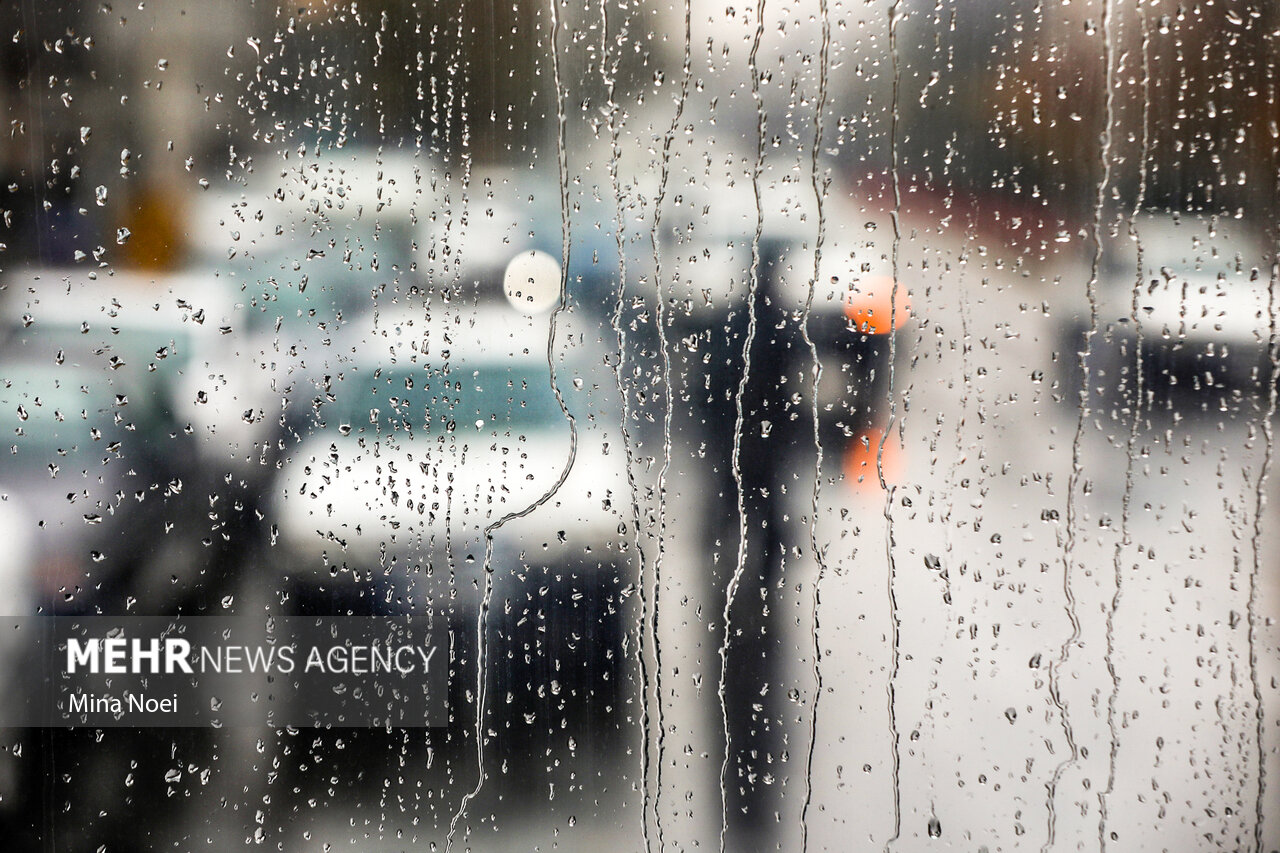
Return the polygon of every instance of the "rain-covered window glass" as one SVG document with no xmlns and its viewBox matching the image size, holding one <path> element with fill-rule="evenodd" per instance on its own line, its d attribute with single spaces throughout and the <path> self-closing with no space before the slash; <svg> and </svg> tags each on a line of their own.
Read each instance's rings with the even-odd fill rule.
<svg viewBox="0 0 1280 853">
<path fill-rule="evenodd" d="M 0 6 L 0 540 L 0 839 L 15 851 L 284 850 L 1276 851 L 1280 846 L 1280 553 L 1275 430 L 1280 392 L 1280 6 L 1252 1 L 670 0 L 20 1 Z"/>
</svg>

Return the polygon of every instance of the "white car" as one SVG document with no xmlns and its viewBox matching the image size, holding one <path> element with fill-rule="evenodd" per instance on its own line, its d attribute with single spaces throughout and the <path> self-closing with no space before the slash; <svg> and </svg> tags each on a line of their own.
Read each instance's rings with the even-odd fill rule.
<svg viewBox="0 0 1280 853">
<path fill-rule="evenodd" d="M 316 390 L 313 428 L 282 462 L 271 508 L 281 600 L 290 611 L 311 614 L 429 613 L 447 618 L 455 640 L 454 690 L 474 684 L 476 627 L 489 586 L 487 652 L 502 705 L 519 725 L 531 725 L 565 704 L 615 710 L 624 663 L 622 650 L 633 571 L 626 459 L 619 444 L 607 443 L 601 429 L 613 384 L 602 359 L 576 355 L 583 347 L 557 347 L 557 380 L 578 427 L 574 463 L 565 477 L 571 450 L 571 429 L 550 386 L 546 314 L 530 317 L 507 306 L 461 307 L 454 303 L 378 313 L 370 330 L 335 338 L 333 367 Z M 486 564 L 486 535 L 494 541 Z"/>
<path fill-rule="evenodd" d="M 201 447 L 211 462 L 259 489 L 279 458 L 280 440 L 298 430 L 309 382 L 323 373 L 333 334 L 346 322 L 362 322 L 380 300 L 391 302 L 414 291 L 418 285 L 413 247 L 423 219 L 436 207 L 433 164 L 429 161 L 396 151 L 382 158 L 356 156 L 284 159 L 262 165 L 247 186 L 228 186 L 203 198 L 191 221 L 199 236 L 196 266 L 202 279 L 233 294 L 235 302 L 227 343 L 236 353 L 217 377 L 192 377 L 185 395 L 205 399 L 195 424 L 206 438 Z"/>
</svg>

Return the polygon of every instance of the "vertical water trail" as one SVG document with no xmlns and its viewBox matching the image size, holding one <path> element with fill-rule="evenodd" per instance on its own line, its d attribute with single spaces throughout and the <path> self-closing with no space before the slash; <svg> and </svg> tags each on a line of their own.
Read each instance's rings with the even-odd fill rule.
<svg viewBox="0 0 1280 853">
<path fill-rule="evenodd" d="M 1055 844 L 1057 827 L 1056 803 L 1057 787 L 1066 768 L 1079 760 L 1080 752 L 1066 703 L 1061 694 L 1060 669 L 1066 665 L 1072 648 L 1079 644 L 1081 630 L 1072 580 L 1072 567 L 1075 542 L 1076 512 L 1076 494 L 1083 469 L 1081 458 L 1084 426 L 1087 417 L 1093 342 L 1099 328 L 1099 311 L 1097 290 L 1102 252 L 1102 222 L 1106 194 L 1111 174 L 1112 125 L 1114 120 L 1113 90 L 1112 27 L 1114 11 L 1111 0 L 1104 0 L 1102 19 L 1105 78 L 1104 105 L 1104 126 L 1100 135 L 1100 157 L 1102 172 L 1097 189 L 1092 227 L 1094 248 L 1089 279 L 1086 288 L 1090 317 L 1084 348 L 1079 354 L 1078 363 L 1082 375 L 1076 426 L 1073 436 L 1071 470 L 1068 478 L 1063 567 L 1064 610 L 1071 627 L 1069 635 L 1060 647 L 1058 657 L 1047 667 L 1050 697 L 1058 711 L 1069 755 L 1057 764 L 1046 787 L 1047 828 L 1041 853 L 1046 853 Z"/>
<path fill-rule="evenodd" d="M 661 225 L 662 211 L 670 170 L 670 150 L 687 101 L 691 74 L 691 0 L 684 0 L 683 60 L 680 90 L 670 127 L 664 137 L 658 190 L 655 198 L 650 240 L 655 267 L 656 315 L 664 397 L 663 422 L 663 461 L 658 476 L 658 533 L 657 552 L 654 562 L 651 628 L 654 654 L 656 707 L 658 720 L 657 769 L 655 784 L 654 813 L 659 849 L 663 848 L 662 827 L 659 809 L 662 784 L 662 769 L 665 751 L 665 727 L 662 691 L 661 643 L 658 632 L 661 598 L 662 566 L 666 542 L 666 482 L 672 456 L 672 418 L 674 402 L 670 354 L 668 345 L 665 297 L 663 291 L 661 255 L 658 236 Z"/>
<path fill-rule="evenodd" d="M 752 99 L 756 109 L 756 156 L 752 172 L 752 187 L 756 208 L 756 223 L 751 246 L 751 257 L 747 300 L 748 326 L 743 346 L 743 370 L 735 396 L 735 420 L 731 462 L 732 474 L 737 490 L 737 506 L 739 518 L 739 539 L 735 567 L 727 588 L 723 614 L 724 634 L 719 653 L 721 664 L 717 688 L 723 727 L 725 750 L 719 776 L 722 813 L 722 822 L 719 839 L 719 853 L 725 853 L 728 818 L 727 774 L 732 752 L 732 746 L 726 698 L 727 660 L 731 637 L 731 610 L 746 565 L 748 528 L 740 460 L 742 434 L 744 426 L 743 400 L 750 376 L 751 351 L 756 331 L 756 299 L 759 287 L 760 246 L 764 216 L 760 191 L 760 178 L 763 168 L 765 145 L 765 115 L 760 90 L 761 76 L 757 61 L 764 28 L 763 18 L 766 0 L 758 0 L 756 8 L 756 29 L 748 61 L 750 71 Z"/>
<path fill-rule="evenodd" d="M 823 459 L 823 449 L 820 436 L 818 395 L 822 372 L 822 364 L 809 328 L 812 305 L 821 268 L 822 252 L 825 240 L 825 204 L 826 182 L 819 179 L 819 160 L 823 131 L 823 112 L 826 106 L 830 41 L 830 24 L 827 0 L 819 0 L 821 39 L 818 61 L 818 92 L 815 106 L 813 143 L 811 149 L 811 182 L 816 204 L 817 234 L 814 251 L 814 264 L 803 311 L 801 331 L 812 361 L 811 412 L 815 452 L 814 477 L 810 511 L 810 545 L 817 567 L 811 602 L 812 638 L 812 671 L 814 687 L 814 697 L 811 711 L 805 768 L 805 789 L 800 818 L 801 853 L 808 853 L 808 815 L 812 800 L 813 786 L 813 766 L 817 740 L 819 705 L 824 684 L 821 665 L 820 624 L 821 586 L 826 570 L 824 553 L 818 542 L 817 530 Z"/>
<path fill-rule="evenodd" d="M 633 539 L 639 562 L 639 576 L 638 593 L 641 605 L 641 617 L 638 629 L 637 657 L 641 678 L 641 713 L 642 747 L 640 751 L 642 796 L 642 839 L 645 851 L 650 851 L 652 844 L 649 827 L 650 791 L 649 778 L 650 740 L 648 701 L 650 683 L 645 648 L 645 626 L 647 622 L 648 604 L 645 588 L 647 562 L 641 531 L 641 516 L 638 487 L 634 472 L 635 458 L 629 426 L 631 417 L 630 400 L 631 385 L 624 380 L 628 339 L 622 324 L 622 313 L 627 274 L 624 227 L 624 207 L 618 167 L 621 156 L 618 104 L 615 98 L 619 61 L 608 47 L 609 20 L 606 0 L 600 0 L 601 33 L 601 74 L 606 90 L 611 151 L 609 172 L 615 205 L 615 242 L 618 254 L 618 280 L 611 319 L 617 345 L 617 352 L 612 371 L 621 400 L 621 427 L 634 534 Z M 625 21 L 618 34 L 620 44 L 624 39 L 627 27 Z M 658 805 L 656 797 L 652 805 L 656 814 Z M 613 54 L 612 66 L 607 62 Z"/>
<path fill-rule="evenodd" d="M 460 239 L 469 225 L 470 207 L 470 196 L 469 192 L 472 175 L 474 157 L 471 142 L 471 133 L 468 121 L 468 94 L 470 90 L 470 59 L 463 64 L 464 70 L 463 86 L 458 96 L 460 120 L 460 144 L 463 172 L 461 185 L 462 205 L 459 222 L 461 229 L 459 235 Z M 463 44 L 463 16 L 460 8 L 458 18 L 458 28 L 456 36 L 458 44 Z M 451 289 L 460 287 L 461 277 L 461 267 L 459 264 L 454 280 L 451 284 Z"/>
<path fill-rule="evenodd" d="M 551 0 L 551 29 L 550 48 L 557 117 L 557 153 L 562 233 L 561 262 L 558 303 L 550 315 L 546 351 L 549 373 L 549 384 L 562 416 L 569 426 L 570 444 L 566 460 L 556 481 L 538 498 L 521 509 L 510 512 L 484 528 L 485 546 L 483 565 L 484 586 L 480 610 L 477 621 L 477 679 L 475 733 L 476 739 L 477 781 L 475 787 L 464 796 L 450 822 L 445 849 L 446 853 L 451 851 L 458 826 L 469 804 L 481 791 L 485 780 L 483 724 L 486 706 L 487 626 L 493 591 L 493 538 L 497 531 L 511 521 L 527 516 L 548 502 L 560 490 L 572 470 L 576 457 L 578 436 L 575 417 L 568 409 L 559 385 L 555 362 L 555 343 L 558 318 L 566 309 L 570 245 L 566 134 L 566 116 L 557 45 L 559 22 L 556 0 Z"/>
<path fill-rule="evenodd" d="M 455 55 L 463 69 L 463 84 L 458 95 L 458 103 L 462 124 L 459 144 L 461 151 L 460 157 L 462 165 L 461 208 L 457 216 L 459 228 L 455 238 L 461 242 L 465 237 L 469 218 L 469 191 L 473 162 L 470 133 L 466 125 L 468 106 L 467 102 L 470 62 Z M 447 286 L 444 303 L 448 305 L 454 298 L 461 296 L 462 264 L 454 264 L 453 274 Z M 453 231 L 455 210 L 452 193 L 446 191 L 444 199 L 445 230 L 443 239 L 447 242 Z M 433 110 L 443 110 L 446 115 L 451 114 L 454 96 L 451 79 L 446 89 L 447 97 L 443 108 L 438 102 L 438 98 L 433 94 Z M 457 30 L 452 34 L 460 45 L 463 41 L 463 15 L 459 9 Z M 447 169 L 441 177 L 444 181 L 451 180 Z M 446 143 L 450 129 L 446 127 Z"/>
<path fill-rule="evenodd" d="M 1255 853 L 1264 851 L 1264 809 L 1266 786 L 1265 718 L 1258 658 L 1258 593 L 1261 565 L 1262 514 L 1266 506 L 1266 484 L 1274 457 L 1274 438 L 1273 421 L 1277 411 L 1277 379 L 1280 375 L 1280 335 L 1277 328 L 1277 294 L 1280 277 L 1280 260 L 1273 254 L 1271 277 L 1268 288 L 1268 354 L 1269 360 L 1267 412 L 1262 424 L 1265 441 L 1264 457 L 1257 481 L 1252 541 L 1253 560 L 1250 573 L 1247 608 L 1249 674 L 1254 703 L 1256 755 L 1258 765 L 1254 821 Z M 1280 249 L 1280 239 L 1273 238 L 1273 253 Z"/>
<path fill-rule="evenodd" d="M 966 286 L 966 273 L 971 241 L 975 240 L 971 218 L 965 244 L 958 259 L 959 272 L 955 275 L 959 298 L 958 314 L 961 324 L 961 373 L 963 389 L 954 431 L 954 455 L 945 479 L 944 504 L 945 509 L 939 518 L 943 525 L 943 552 L 945 556 L 941 573 L 944 585 L 944 640 L 949 639 L 956 623 L 954 601 L 950 576 L 954 553 L 952 516 L 959 488 L 958 473 L 966 458 L 964 451 L 964 431 L 967 420 L 970 395 L 975 393 L 971 365 L 971 331 L 970 309 Z M 946 660 L 941 648 L 934 661 L 930 679 L 937 680 Z M 938 736 L 936 719 L 931 708 L 925 711 L 934 737 Z M 935 797 L 935 787 L 931 779 L 930 798 Z"/>
<path fill-rule="evenodd" d="M 1098 841 L 1100 853 L 1106 853 L 1108 838 L 1109 800 L 1115 789 L 1120 736 L 1116 721 L 1121 680 L 1115 667 L 1115 618 L 1123 593 L 1123 552 L 1131 543 L 1129 525 L 1131 518 L 1136 450 L 1141 418 L 1145 368 L 1143 358 L 1144 335 L 1139 312 L 1139 301 L 1144 278 L 1144 250 L 1135 224 L 1144 204 L 1147 189 L 1150 134 L 1150 38 L 1149 25 L 1144 10 L 1138 9 L 1142 32 L 1141 54 L 1142 74 L 1140 84 L 1143 98 L 1141 115 L 1142 135 L 1139 156 L 1139 182 L 1136 197 L 1128 218 L 1128 232 L 1136 247 L 1137 254 L 1134 285 L 1132 289 L 1129 318 L 1135 333 L 1134 389 L 1132 396 L 1129 432 L 1126 442 L 1126 463 L 1119 538 L 1113 553 L 1113 595 L 1106 613 L 1106 632 L 1105 660 L 1111 684 L 1106 713 L 1109 736 L 1108 770 L 1106 788 L 1098 794 L 1099 808 Z"/>
<path fill-rule="evenodd" d="M 1252 543 L 1252 563 L 1250 571 L 1246 614 L 1248 630 L 1249 675 L 1254 704 L 1256 761 L 1258 765 L 1254 815 L 1254 853 L 1264 853 L 1264 807 L 1266 792 L 1265 712 L 1262 695 L 1258 656 L 1259 636 L 1258 593 L 1262 567 L 1261 545 L 1263 512 L 1266 506 L 1266 484 L 1274 457 L 1274 437 L 1273 422 L 1277 412 L 1278 396 L 1277 382 L 1280 378 L 1280 332 L 1278 328 L 1277 303 L 1280 292 L 1280 221 L 1275 216 L 1273 208 L 1270 239 L 1271 273 L 1268 285 L 1268 354 L 1270 371 L 1266 375 L 1268 386 L 1268 406 L 1262 425 L 1265 442 L 1264 457 L 1256 485 Z M 1268 103 L 1275 104 L 1277 97 L 1275 51 L 1269 51 L 1267 83 Z M 1280 190 L 1280 149 L 1276 148 L 1274 131 L 1272 135 L 1273 201 Z"/>
<path fill-rule="evenodd" d="M 888 37 L 891 65 L 890 174 L 893 198 L 891 268 L 890 321 L 887 333 L 889 346 L 888 363 L 888 417 L 877 448 L 876 461 L 877 480 L 885 494 L 883 513 L 886 523 L 887 590 L 890 626 L 891 660 L 886 682 L 886 696 L 891 753 L 892 833 L 883 846 L 886 853 L 901 835 L 900 734 L 897 729 L 896 712 L 896 680 L 900 665 L 900 619 L 896 594 L 896 569 L 894 553 L 894 527 L 892 509 L 895 487 L 889 486 L 884 476 L 883 459 L 884 448 L 896 421 L 896 335 L 901 239 L 901 196 L 898 142 L 900 116 L 899 95 L 901 71 L 897 47 L 897 29 L 900 18 L 900 0 L 893 0 L 889 8 Z"/>
<path fill-rule="evenodd" d="M 957 277 L 960 303 L 958 312 L 961 324 L 961 373 L 964 390 L 961 396 L 961 409 L 956 423 L 954 457 L 946 478 L 946 510 L 942 518 L 944 525 L 944 552 L 949 558 L 953 553 L 951 521 L 955 503 L 955 496 L 958 489 L 958 472 L 964 460 L 964 437 L 963 430 L 967 417 L 970 393 L 974 393 L 971 362 L 970 323 L 970 310 L 964 274 L 971 248 L 967 243 L 960 253 L 959 264 L 961 271 Z M 970 239 L 974 239 L 970 230 Z"/>
</svg>

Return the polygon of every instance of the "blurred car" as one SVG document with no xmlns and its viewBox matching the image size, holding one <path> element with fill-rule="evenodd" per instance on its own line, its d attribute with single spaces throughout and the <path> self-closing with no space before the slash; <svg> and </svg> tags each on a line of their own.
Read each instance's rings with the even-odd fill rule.
<svg viewBox="0 0 1280 853">
<path fill-rule="evenodd" d="M 316 395 L 311 431 L 282 461 L 270 513 L 277 535 L 273 561 L 281 570 L 279 597 L 288 611 L 306 614 L 425 614 L 448 621 L 454 643 L 452 676 L 453 724 L 466 728 L 472 718 L 463 708 L 478 665 L 475 641 L 487 581 L 492 583 L 485 672 L 500 728 L 519 736 L 546 733 L 557 719 L 619 714 L 628 587 L 634 583 L 622 508 L 629 506 L 625 456 L 604 439 L 591 412 L 604 406 L 603 361 L 569 346 L 556 369 L 569 409 L 578 415 L 576 462 L 561 486 L 553 490 L 570 457 L 570 429 L 550 388 L 545 316 L 528 316 L 507 305 L 471 305 L 439 302 L 379 312 L 364 332 L 349 324 L 333 343 L 335 359 Z M 486 536 L 493 536 L 491 561 L 486 565 Z"/>
<path fill-rule="evenodd" d="M 316 382 L 323 382 L 335 337 L 345 324 L 366 324 L 373 311 L 429 298 L 471 304 L 506 304 L 526 267 L 555 265 L 556 275 L 526 307 L 541 312 L 558 298 L 562 230 L 558 187 L 503 170 L 471 176 L 468 188 L 431 159 L 410 151 L 360 151 L 278 161 L 273 169 L 261 164 L 257 175 L 245 187 L 228 186 L 203 198 L 192 223 L 201 237 L 195 272 L 231 292 L 236 301 L 229 339 L 237 353 L 213 385 L 189 380 L 187 394 L 205 393 L 205 404 L 195 417 L 206 438 L 199 447 L 211 463 L 246 481 L 246 494 L 264 490 L 285 444 L 297 443 L 309 420 Z M 608 235 L 598 216 L 575 233 L 569 280 L 571 298 L 595 307 L 609 267 L 598 265 L 599 245 Z M 575 216 L 591 216 L 603 202 L 575 200 Z"/>
<path fill-rule="evenodd" d="M 286 439 L 294 441 L 307 421 L 313 383 L 323 372 L 332 336 L 342 325 L 369 316 L 380 298 L 390 302 L 417 292 L 420 280 L 414 267 L 419 218 L 434 209 L 430 162 L 396 152 L 383 158 L 366 157 L 360 156 L 281 160 L 275 170 L 263 166 L 258 176 L 242 187 L 226 187 L 203 198 L 192 219 L 201 238 L 192 273 L 231 292 L 235 302 L 228 342 L 236 352 L 215 384 L 192 378 L 185 393 L 205 396 L 195 424 L 206 437 L 199 448 L 209 463 L 245 482 L 244 494 L 251 500 L 268 486 Z"/>
<path fill-rule="evenodd" d="M 9 448 L 0 481 L 31 526 L 33 549 L 31 572 L 43 606 L 54 612 L 123 611 L 132 601 L 156 608 L 194 592 L 202 564 L 202 540 L 210 531 L 193 493 L 200 476 L 190 415 L 199 401 L 181 399 L 180 387 L 189 375 L 215 373 L 229 358 L 219 341 L 228 308 L 218 292 L 195 280 L 124 273 L 97 276 L 93 271 L 46 269 L 7 275 L 5 301 L 9 321 L 0 328 L 0 413 Z"/>
<path fill-rule="evenodd" d="M 1111 394 L 1124 390 L 1119 399 L 1134 399 L 1138 385 L 1134 371 L 1141 337 L 1143 407 L 1218 412 L 1236 407 L 1240 395 L 1261 381 L 1266 371 L 1268 326 L 1267 285 L 1271 274 L 1263 249 L 1247 222 L 1234 221 L 1215 223 L 1190 214 L 1144 215 L 1135 222 L 1136 239 L 1124 231 L 1105 243 L 1096 293 L 1100 335 L 1095 337 L 1091 367 L 1096 393 Z M 1080 290 L 1071 320 L 1066 324 L 1068 387 L 1079 387 L 1077 355 L 1083 348 L 1091 311 Z"/>
<path fill-rule="evenodd" d="M 27 361 L 5 363 L 0 391 L 0 424 L 8 451 L 0 476 L 5 504 L 25 540 L 36 545 L 8 558 L 26 558 L 26 564 L 11 571 L 19 598 L 54 610 L 75 609 L 91 598 L 90 589 L 121 576 L 138 549 L 128 537 L 133 528 L 128 522 L 135 495 L 147 496 L 149 466 L 141 467 L 123 454 L 126 432 L 116 413 L 122 411 L 113 389 L 102 382 L 102 376 L 88 369 Z"/>
</svg>

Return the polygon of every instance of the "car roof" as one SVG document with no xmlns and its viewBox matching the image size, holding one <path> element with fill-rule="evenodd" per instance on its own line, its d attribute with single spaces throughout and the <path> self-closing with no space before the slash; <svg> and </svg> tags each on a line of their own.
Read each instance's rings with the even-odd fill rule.
<svg viewBox="0 0 1280 853">
<path fill-rule="evenodd" d="M 221 262 L 246 252 L 270 255 L 323 235 L 345 244 L 369 235 L 395 233 L 406 246 L 416 239 L 415 234 L 440 206 L 442 168 L 431 158 L 402 150 L 367 156 L 368 152 L 357 151 L 282 158 L 269 162 L 260 162 L 253 176 L 241 185 L 229 184 L 203 196 L 192 213 L 192 229 L 200 238 L 195 242 L 203 258 Z"/>
</svg>

